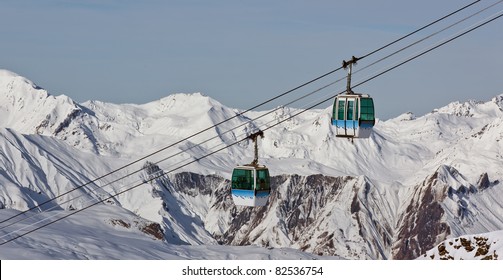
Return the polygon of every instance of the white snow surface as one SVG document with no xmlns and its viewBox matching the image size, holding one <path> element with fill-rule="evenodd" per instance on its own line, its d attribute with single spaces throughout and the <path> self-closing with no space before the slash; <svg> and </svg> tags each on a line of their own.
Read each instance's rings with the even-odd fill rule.
<svg viewBox="0 0 503 280">
<path fill-rule="evenodd" d="M 7 227 L 8 222 L 0 223 L 0 241 L 12 238 L 24 226 L 30 228 L 34 222 L 80 209 L 98 200 L 145 181 L 145 174 L 139 171 L 147 160 L 156 164 L 171 175 L 184 171 L 229 178 L 233 166 L 251 162 L 253 157 L 252 142 L 244 141 L 202 159 L 198 158 L 243 138 L 257 129 L 264 129 L 294 114 L 301 109 L 279 108 L 273 113 L 258 119 L 267 111 L 252 111 L 241 115 L 239 110 L 226 107 L 217 101 L 200 93 L 171 95 L 143 105 L 115 104 L 93 101 L 78 104 L 65 96 L 53 96 L 27 79 L 7 70 L 0 71 L 0 221 L 138 160 L 110 176 L 97 180 L 52 202 L 41 207 L 44 212 Z M 386 197 L 389 219 L 397 224 L 399 218 L 393 218 L 405 205 L 415 187 L 437 170 L 441 183 L 457 190 L 462 187 L 476 186 L 482 174 L 487 173 L 491 186 L 475 195 L 458 195 L 442 202 L 452 230 L 450 238 L 470 234 L 487 234 L 491 241 L 503 237 L 503 171 L 501 164 L 503 157 L 503 93 L 488 101 L 454 102 L 418 118 L 409 112 L 387 121 L 378 121 L 370 138 L 351 141 L 335 137 L 335 130 L 330 123 L 331 108 L 311 110 L 265 131 L 265 137 L 259 140 L 260 163 L 269 167 L 271 175 L 292 174 L 304 175 L 350 176 L 371 182 L 376 194 Z M 174 193 L 170 197 L 174 212 L 163 212 L 156 185 L 145 184 L 107 201 L 0 247 L 0 259 L 240 259 L 277 259 L 288 258 L 307 259 L 319 257 L 294 249 L 268 249 L 257 246 L 239 247 L 218 245 L 211 234 L 222 230 L 230 213 L 215 213 L 213 196 L 189 197 Z M 166 241 L 156 240 L 133 226 L 129 228 L 112 224 L 111 220 L 122 220 L 132 225 L 151 222 L 162 224 L 176 234 Z M 327 228 L 336 223 L 350 231 L 353 223 L 341 208 L 341 219 L 327 223 Z M 461 220 L 455 209 L 463 204 L 469 210 L 467 216 Z M 265 220 L 271 224 L 267 234 L 278 221 L 277 217 L 269 217 Z M 271 245 L 284 246 L 287 235 Z M 230 118 L 232 119 L 213 128 L 212 126 Z M 497 245 L 496 252 L 500 253 L 501 245 Z"/>
<path fill-rule="evenodd" d="M 121 207 L 101 205 L 88 209 L 84 215 L 78 214 L 62 220 L 56 225 L 43 228 L 33 234 L 2 246 L 0 253 L 0 259 L 13 259 L 17 260 L 30 259 L 83 259 L 106 260 L 110 259 L 149 260 L 159 259 L 170 260 L 235 260 L 244 259 L 273 260 L 303 260 L 326 259 L 339 259 L 335 257 L 322 257 L 288 248 L 269 249 L 253 245 L 249 246 L 224 246 L 215 244 L 203 245 L 177 245 L 169 244 L 141 231 L 142 227 L 149 222 L 128 211 Z M 41 214 L 35 219 L 27 219 L 16 226 L 20 229 L 48 218 L 59 218 L 63 213 L 53 211 Z M 14 210 L 0 211 L 0 218 L 5 218 L 18 213 Z"/>
</svg>

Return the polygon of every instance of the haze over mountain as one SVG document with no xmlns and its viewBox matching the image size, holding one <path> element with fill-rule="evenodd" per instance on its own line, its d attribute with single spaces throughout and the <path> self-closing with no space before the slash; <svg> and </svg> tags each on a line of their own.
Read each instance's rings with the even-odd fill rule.
<svg viewBox="0 0 503 280">
<path fill-rule="evenodd" d="M 251 142 L 243 141 L 206 158 L 201 157 L 287 118 L 301 109 L 281 108 L 257 120 L 264 112 L 252 111 L 235 117 L 239 110 L 225 107 L 217 101 L 200 93 L 172 95 L 143 105 L 125 104 L 120 105 L 94 101 L 79 104 L 64 96 L 53 96 L 27 79 L 7 70 L 0 70 L 0 221 L 62 194 L 63 196 L 43 206 L 41 215 L 34 212 L 0 224 L 0 242 L 5 241 L 45 223 L 79 210 L 99 200 L 104 202 L 1 246 L 0 259 L 45 259 L 200 258 L 204 259 L 277 258 L 411 259 L 438 254 L 427 251 L 438 247 L 447 239 L 468 235 L 487 236 L 492 242 L 483 257 L 463 253 L 462 258 L 480 258 L 501 255 L 503 248 L 495 236 L 503 236 L 502 168 L 503 144 L 503 94 L 488 101 L 453 102 L 419 118 L 409 112 L 387 121 L 378 121 L 370 138 L 351 141 L 335 137 L 335 130 L 330 123 L 331 108 L 310 110 L 267 130 L 259 143 L 260 162 L 268 166 L 272 176 L 273 190 L 267 206 L 254 209 L 234 206 L 231 198 L 228 179 L 234 165 L 251 162 L 253 155 Z M 82 187 L 86 183 L 161 149 L 158 153 Z M 234 118 L 185 141 L 180 141 L 232 117 Z M 112 198 L 115 194 L 134 186 L 131 190 Z"/>
</svg>

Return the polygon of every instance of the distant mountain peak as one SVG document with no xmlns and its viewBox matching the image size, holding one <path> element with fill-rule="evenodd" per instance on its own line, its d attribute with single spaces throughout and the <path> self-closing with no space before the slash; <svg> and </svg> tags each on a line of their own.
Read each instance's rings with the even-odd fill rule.
<svg viewBox="0 0 503 280">
<path fill-rule="evenodd" d="M 4 69 L 0 69 L 0 78 L 10 78 L 19 76 L 18 74 L 8 70 Z"/>
<path fill-rule="evenodd" d="M 446 114 L 464 117 L 484 118 L 489 117 L 499 117 L 503 116 L 503 94 L 493 97 L 491 101 L 484 102 L 480 101 L 470 100 L 463 102 L 456 101 L 438 109 L 435 109 L 432 113 Z"/>
<path fill-rule="evenodd" d="M 5 70 L 0 70 L 0 112 L 2 112 L 2 117 L 0 120 L 0 127 L 10 127 L 22 133 L 31 134 L 53 135 L 58 133 L 70 121 L 68 117 L 74 117 L 77 111 L 81 110 L 80 106 L 67 96 L 63 95 L 57 96 L 50 95 L 46 90 L 39 87 L 31 81 L 15 73 Z"/>
<path fill-rule="evenodd" d="M 9 84 L 12 86 L 11 87 L 15 84 L 19 86 L 28 86 L 36 90 L 42 90 L 44 89 L 40 87 L 30 80 L 18 74 L 8 70 L 2 69 L 0 69 L 0 85 L 5 84 Z M 45 93 L 47 94 L 46 90 Z"/>
</svg>

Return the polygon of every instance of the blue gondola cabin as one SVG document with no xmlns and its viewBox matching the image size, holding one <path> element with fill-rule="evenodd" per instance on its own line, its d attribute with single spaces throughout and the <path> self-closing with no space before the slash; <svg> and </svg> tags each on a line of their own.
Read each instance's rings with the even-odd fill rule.
<svg viewBox="0 0 503 280">
<path fill-rule="evenodd" d="M 336 137 L 359 138 L 368 138 L 372 131 L 375 121 L 373 100 L 369 95 L 363 94 L 340 94 L 335 99 L 333 107 L 332 119 L 332 123 L 336 128 Z"/>
<path fill-rule="evenodd" d="M 244 165 L 234 168 L 232 175 L 231 190 L 232 198 L 235 204 L 241 206 L 249 206 L 253 207 L 264 206 L 266 205 L 270 194 L 270 178 L 268 169 L 264 166 Z"/>
</svg>

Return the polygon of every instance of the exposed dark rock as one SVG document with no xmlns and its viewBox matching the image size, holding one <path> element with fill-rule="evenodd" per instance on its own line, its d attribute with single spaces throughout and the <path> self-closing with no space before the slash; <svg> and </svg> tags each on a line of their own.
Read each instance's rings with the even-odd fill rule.
<svg viewBox="0 0 503 280">
<path fill-rule="evenodd" d="M 436 245 L 440 241 L 438 237 L 440 236 L 444 237 L 450 234 L 450 227 L 442 219 L 445 213 L 440 203 L 444 197 L 438 197 L 434 188 L 437 182 L 438 172 L 435 172 L 433 175 L 426 179 L 422 186 L 418 186 L 414 193 L 413 198 L 403 214 L 399 228 L 397 238 L 393 248 L 393 259 L 414 259 L 423 254 L 428 250 Z"/>
<path fill-rule="evenodd" d="M 148 223 L 139 229 L 144 233 L 147 234 L 159 240 L 163 240 L 164 239 L 164 235 L 161 226 L 157 223 L 151 222 L 153 223 Z"/>
<path fill-rule="evenodd" d="M 57 135 L 67 127 L 69 126 L 73 119 L 75 119 L 82 111 L 80 108 L 76 107 L 75 107 L 55 129 L 54 131 L 54 135 Z"/>
<path fill-rule="evenodd" d="M 112 225 L 118 225 L 126 228 L 130 228 L 131 226 L 131 224 L 124 221 L 120 219 L 112 219 L 111 221 Z"/>
<path fill-rule="evenodd" d="M 477 183 L 478 189 L 480 190 L 484 190 L 490 187 L 490 183 L 489 178 L 487 173 L 482 173 Z"/>
</svg>

